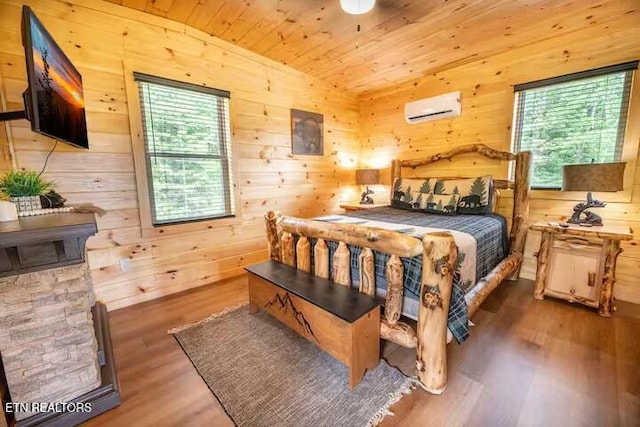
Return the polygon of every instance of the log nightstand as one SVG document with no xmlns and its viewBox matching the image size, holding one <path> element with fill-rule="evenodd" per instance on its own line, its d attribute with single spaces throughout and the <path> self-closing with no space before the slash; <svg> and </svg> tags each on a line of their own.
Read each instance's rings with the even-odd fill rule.
<svg viewBox="0 0 640 427">
<path fill-rule="evenodd" d="M 620 245 L 621 240 L 630 240 L 634 237 L 627 226 L 605 226 L 583 227 L 571 224 L 565 228 L 545 222 L 539 222 L 530 226 L 531 230 L 542 232 L 540 247 L 537 256 L 537 269 L 534 287 L 534 298 L 543 299 L 545 295 L 580 303 L 598 309 L 600 316 L 609 317 L 615 311 L 613 290 L 615 282 L 616 257 L 622 252 Z"/>
<path fill-rule="evenodd" d="M 388 206 L 388 204 L 361 204 L 357 202 L 351 202 L 347 203 L 344 203 L 340 204 L 340 208 L 344 209 L 346 213 L 347 212 L 351 212 L 369 209 L 379 207 Z"/>
</svg>

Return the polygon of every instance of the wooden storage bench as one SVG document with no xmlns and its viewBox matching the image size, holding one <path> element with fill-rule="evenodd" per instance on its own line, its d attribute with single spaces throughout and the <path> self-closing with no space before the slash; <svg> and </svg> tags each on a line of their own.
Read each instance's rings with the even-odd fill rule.
<svg viewBox="0 0 640 427">
<path fill-rule="evenodd" d="M 255 313 L 262 309 L 346 365 L 349 370 L 349 385 L 351 389 L 359 383 L 367 369 L 373 369 L 378 365 L 380 358 L 380 311 L 379 304 L 374 297 L 362 294 L 358 290 L 336 284 L 328 280 L 310 275 L 284 264 L 270 260 L 265 262 L 247 267 L 249 282 L 250 305 L 251 313 Z"/>
</svg>

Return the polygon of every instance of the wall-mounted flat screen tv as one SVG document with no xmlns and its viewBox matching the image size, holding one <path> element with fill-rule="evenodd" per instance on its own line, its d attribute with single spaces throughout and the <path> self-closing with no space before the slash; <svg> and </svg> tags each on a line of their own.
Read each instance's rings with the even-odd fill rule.
<svg viewBox="0 0 640 427">
<path fill-rule="evenodd" d="M 78 71 L 64 53 L 28 6 L 23 6 L 22 17 L 22 36 L 26 59 L 29 88 L 25 93 L 24 99 L 27 117 L 31 122 L 32 130 L 81 148 L 89 148 L 85 113 L 82 78 Z"/>
</svg>

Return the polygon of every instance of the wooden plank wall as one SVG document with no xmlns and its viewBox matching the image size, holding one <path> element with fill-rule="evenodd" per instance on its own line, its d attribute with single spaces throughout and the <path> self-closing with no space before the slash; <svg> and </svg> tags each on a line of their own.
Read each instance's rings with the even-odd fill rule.
<svg viewBox="0 0 640 427">
<path fill-rule="evenodd" d="M 308 216 L 337 211 L 341 195 L 354 190 L 340 183 L 352 182 L 359 148 L 358 137 L 360 114 L 357 98 L 307 75 L 175 22 L 97 0 L 70 1 L 35 0 L 27 2 L 83 75 L 91 150 L 86 151 L 59 144 L 49 161 L 45 176 L 56 181 L 56 189 L 72 203 L 92 203 L 107 210 L 109 214 L 99 219 L 99 234 L 88 241 L 89 258 L 96 294 L 111 310 L 239 274 L 243 266 L 267 258 L 262 216 L 268 209 L 277 209 L 288 215 Z M 211 222 L 193 223 L 186 232 L 173 233 L 168 226 L 166 236 L 142 239 L 141 234 L 123 66 L 141 62 L 165 75 L 169 71 L 176 78 L 194 82 L 213 82 L 218 88 L 232 91 L 231 116 L 234 155 L 238 158 L 241 201 L 241 222 L 236 225 L 220 227 Z M 27 85 L 20 31 L 20 13 L 23 0 L 0 0 L 0 72 L 9 109 L 20 109 L 22 92 Z M 325 122 L 325 156 L 290 156 L 290 107 L 323 113 Z M 9 127 L 9 135 L 13 138 L 17 167 L 40 170 L 54 141 L 31 132 L 26 121 L 15 121 Z M 120 259 L 129 259 L 130 271 L 120 269 Z"/>
<path fill-rule="evenodd" d="M 3 174 L 12 169 L 12 164 L 8 138 L 9 136 L 6 129 L 6 122 L 0 122 L 0 175 Z M 4 97 L 2 73 L 2 67 L 0 64 L 0 111 L 6 111 L 6 103 Z"/>
<path fill-rule="evenodd" d="M 640 27 L 640 11 L 630 6 L 613 14 L 603 15 L 594 10 L 598 18 L 574 16 L 574 19 L 586 19 L 584 29 L 559 37 L 551 37 L 541 42 L 514 48 L 508 52 L 430 75 L 379 91 L 362 95 L 362 143 L 361 162 L 383 166 L 391 158 L 417 158 L 429 153 L 444 151 L 458 145 L 481 142 L 502 150 L 508 150 L 510 145 L 513 103 L 513 85 L 550 77 L 623 62 L 640 58 L 638 31 Z M 640 284 L 638 273 L 640 264 L 640 157 L 637 162 L 631 203 L 609 203 L 605 208 L 596 210 L 609 223 L 627 223 L 635 230 L 635 241 L 623 244 L 624 253 L 619 257 L 617 295 L 619 299 L 640 303 Z M 403 114 L 404 104 L 408 101 L 441 94 L 451 91 L 462 91 L 462 115 L 458 118 L 413 125 L 405 124 Z M 506 178 L 507 170 L 506 164 L 497 165 L 487 161 L 471 159 L 453 163 L 447 163 L 434 170 L 435 174 L 471 176 L 487 173 Z M 531 217 L 533 221 L 554 219 L 571 214 L 575 201 L 533 198 L 531 202 Z M 539 233 L 529 232 L 522 275 L 527 278 L 535 277 L 535 259 L 533 255 L 539 245 Z M 501 201 L 501 212 L 506 214 L 512 203 L 512 198 Z M 636 130 L 640 124 L 640 116 L 629 117 Z M 539 30 L 551 32 L 551 27 Z"/>
<path fill-rule="evenodd" d="M 5 125 L 2 123 L 0 123 L 0 174 L 3 174 L 12 169 L 11 163 L 11 159 L 9 150 L 9 146 L 5 129 Z"/>
</svg>

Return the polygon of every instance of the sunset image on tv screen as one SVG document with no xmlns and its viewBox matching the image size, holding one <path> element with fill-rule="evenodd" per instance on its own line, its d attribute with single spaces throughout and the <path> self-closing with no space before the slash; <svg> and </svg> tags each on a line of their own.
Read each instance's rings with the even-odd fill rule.
<svg viewBox="0 0 640 427">
<path fill-rule="evenodd" d="M 32 14 L 30 27 L 32 47 L 34 79 L 31 90 L 36 90 L 37 105 L 33 105 L 36 112 L 35 125 L 41 132 L 84 148 L 88 148 L 84 101 L 81 76 L 74 66 L 51 38 L 37 19 Z"/>
</svg>

